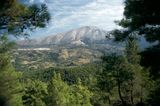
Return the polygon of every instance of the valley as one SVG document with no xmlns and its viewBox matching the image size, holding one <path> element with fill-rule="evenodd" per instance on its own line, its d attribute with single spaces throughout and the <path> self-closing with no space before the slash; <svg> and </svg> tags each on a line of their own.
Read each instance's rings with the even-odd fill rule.
<svg viewBox="0 0 160 106">
<path fill-rule="evenodd" d="M 76 29 L 63 33 L 46 37 L 38 39 L 33 39 L 23 40 L 17 41 L 17 49 L 14 50 L 13 58 L 12 61 L 17 70 L 18 69 L 19 70 L 44 69 L 52 67 L 68 67 L 79 66 L 92 63 L 99 63 L 101 60 L 101 56 L 108 54 L 115 53 L 113 52 L 119 53 L 117 52 L 122 53 L 124 48 L 122 43 L 117 43 L 113 42 L 113 37 L 109 35 L 107 35 L 107 32 L 103 30 L 98 29 L 97 27 L 91 27 L 87 26 Z"/>
<path fill-rule="evenodd" d="M 85 64 L 99 62 L 102 55 L 102 53 L 101 52 L 97 50 L 97 51 L 81 47 L 72 49 L 73 48 L 67 48 L 61 47 L 63 48 L 58 47 L 60 48 L 49 49 L 49 50 L 30 49 L 26 49 L 15 51 L 13 55 L 13 59 L 12 61 L 15 67 L 20 70 L 27 69 L 40 69 L 44 68 L 56 67 L 60 66 L 63 67 L 84 65 Z"/>
</svg>

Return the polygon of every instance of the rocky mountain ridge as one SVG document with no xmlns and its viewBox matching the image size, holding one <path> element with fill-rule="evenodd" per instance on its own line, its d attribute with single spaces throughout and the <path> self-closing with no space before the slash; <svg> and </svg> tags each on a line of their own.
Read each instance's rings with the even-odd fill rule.
<svg viewBox="0 0 160 106">
<path fill-rule="evenodd" d="M 111 43 L 111 42 L 113 38 L 113 37 L 108 35 L 107 31 L 102 30 L 97 28 L 97 27 L 86 26 L 84 27 L 83 27 L 76 29 L 71 30 L 67 32 L 54 35 L 51 35 L 43 38 L 37 39 L 24 40 L 18 41 L 18 45 L 23 45 L 21 46 L 30 45 L 69 45 L 86 46 L 92 44 L 98 44 L 107 43 Z"/>
</svg>

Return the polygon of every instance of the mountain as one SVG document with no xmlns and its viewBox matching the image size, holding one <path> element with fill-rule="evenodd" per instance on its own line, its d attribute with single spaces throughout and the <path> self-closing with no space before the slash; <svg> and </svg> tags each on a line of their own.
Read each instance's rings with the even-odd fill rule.
<svg viewBox="0 0 160 106">
<path fill-rule="evenodd" d="M 86 44 L 96 43 L 96 41 L 102 41 L 106 39 L 107 33 L 106 31 L 98 29 L 99 28 L 95 27 L 85 26 L 87 27 L 83 27 L 73 30 L 69 31 L 65 33 L 58 34 L 53 36 L 49 36 L 43 39 L 41 43 L 50 44 L 61 44 L 59 45 L 66 44 L 73 44 L 86 45 L 84 44 L 88 45 Z"/>
<path fill-rule="evenodd" d="M 32 46 L 35 45 L 65 45 L 65 46 L 68 45 L 87 46 L 93 44 L 94 44 L 111 43 L 113 38 L 113 37 L 110 36 L 109 37 L 107 32 L 96 27 L 87 26 L 79 28 L 78 29 L 70 30 L 70 31 L 58 34 L 45 37 L 44 38 L 36 39 L 27 40 L 19 41 L 18 42 L 19 45 L 24 45 L 22 46 L 29 45 L 27 46 L 32 45 Z M 107 36 L 107 40 L 106 38 Z"/>
</svg>

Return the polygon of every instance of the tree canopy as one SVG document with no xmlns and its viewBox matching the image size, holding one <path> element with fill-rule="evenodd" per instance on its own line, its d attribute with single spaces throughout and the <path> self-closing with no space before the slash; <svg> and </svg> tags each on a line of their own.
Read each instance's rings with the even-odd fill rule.
<svg viewBox="0 0 160 106">
<path fill-rule="evenodd" d="M 35 5 L 35 4 L 28 6 L 24 5 L 17 1 L 19 0 L 0 0 L 1 4 L 0 5 L 0 34 L 7 33 L 12 34 L 17 36 L 21 35 L 25 35 L 27 34 L 26 31 L 35 29 L 37 27 L 45 27 L 46 23 L 50 20 L 50 15 L 47 10 L 47 8 L 45 4 L 39 5 Z"/>
<path fill-rule="evenodd" d="M 135 32 L 139 35 L 145 35 L 148 41 L 153 41 L 160 40 L 160 35 L 159 37 L 160 29 L 160 14 L 159 1 L 157 0 L 125 0 L 124 5 L 125 5 L 124 12 L 124 18 L 120 21 L 117 23 L 124 28 L 126 29 L 121 31 L 117 30 L 112 31 L 113 34 L 116 35 L 117 40 L 125 39 L 128 36 L 132 33 Z"/>
</svg>

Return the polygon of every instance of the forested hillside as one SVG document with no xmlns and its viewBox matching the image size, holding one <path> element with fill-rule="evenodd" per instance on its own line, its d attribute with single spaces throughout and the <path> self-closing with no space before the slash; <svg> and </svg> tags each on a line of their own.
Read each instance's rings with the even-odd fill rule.
<svg viewBox="0 0 160 106">
<path fill-rule="evenodd" d="M 160 15 L 159 0 L 124 0 L 124 14 L 123 19 L 115 22 L 122 28 L 120 29 L 116 29 L 107 33 L 110 35 L 115 36 L 114 42 L 118 44 L 118 42 L 125 42 L 125 48 L 122 53 L 116 52 L 104 54 L 101 52 L 86 48 L 68 49 L 60 49 L 60 46 L 52 49 L 55 49 L 59 52 L 54 52 L 53 50 L 45 51 L 16 51 L 16 44 L 13 40 L 13 38 L 20 38 L 18 37 L 28 38 L 31 36 L 28 32 L 35 30 L 37 28 L 44 28 L 50 21 L 51 17 L 45 4 L 37 5 L 36 4 L 28 5 L 21 4 L 18 0 L 0 0 L 0 106 L 160 106 L 160 47 L 159 43 L 160 39 Z M 155 45 L 150 47 L 142 51 L 138 44 L 138 36 L 143 36 L 149 42 L 159 42 Z"/>
</svg>

